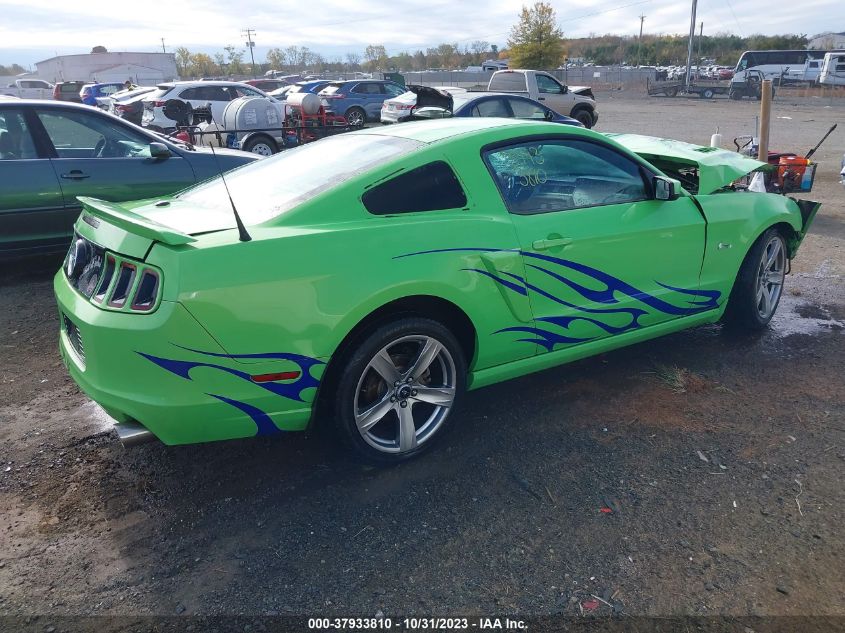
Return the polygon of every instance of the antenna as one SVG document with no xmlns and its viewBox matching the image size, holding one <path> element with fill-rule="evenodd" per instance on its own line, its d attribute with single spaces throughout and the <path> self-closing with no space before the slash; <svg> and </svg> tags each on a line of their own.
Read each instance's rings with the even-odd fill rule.
<svg viewBox="0 0 845 633">
<path fill-rule="evenodd" d="M 247 231 L 238 213 L 234 202 L 232 198 L 222 170 L 220 167 L 218 158 L 217 158 L 213 143 L 209 145 L 209 146 L 214 157 L 215 162 L 232 208 L 239 234 L 239 240 L 242 242 L 246 242 L 251 241 L 251 237 Z"/>
</svg>

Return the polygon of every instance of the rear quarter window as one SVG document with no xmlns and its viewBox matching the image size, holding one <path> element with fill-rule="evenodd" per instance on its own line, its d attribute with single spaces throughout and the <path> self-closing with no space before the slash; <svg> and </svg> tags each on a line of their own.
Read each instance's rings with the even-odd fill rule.
<svg viewBox="0 0 845 633">
<path fill-rule="evenodd" d="M 526 91 L 526 79 L 524 74 L 520 73 L 502 73 L 493 76 L 489 85 L 490 90 L 513 91 Z"/>
<path fill-rule="evenodd" d="M 462 187 L 451 167 L 445 161 L 435 161 L 401 174 L 368 190 L 361 198 L 366 210 L 375 215 L 382 215 L 464 208 L 468 202 Z"/>
</svg>

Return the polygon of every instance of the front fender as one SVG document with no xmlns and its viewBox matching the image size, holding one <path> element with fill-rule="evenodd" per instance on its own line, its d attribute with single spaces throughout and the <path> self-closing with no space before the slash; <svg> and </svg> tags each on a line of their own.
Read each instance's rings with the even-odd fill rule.
<svg viewBox="0 0 845 633">
<path fill-rule="evenodd" d="M 794 257 L 819 205 L 815 203 L 807 203 L 803 214 L 798 202 L 790 198 L 781 195 L 744 192 L 723 192 L 709 195 L 697 196 L 707 222 L 706 242 L 701 277 L 701 288 L 720 290 L 725 298 L 729 295 L 734 281 L 745 256 L 757 238 L 769 228 L 775 225 L 785 225 L 789 227 L 787 239 L 790 259 Z"/>
</svg>

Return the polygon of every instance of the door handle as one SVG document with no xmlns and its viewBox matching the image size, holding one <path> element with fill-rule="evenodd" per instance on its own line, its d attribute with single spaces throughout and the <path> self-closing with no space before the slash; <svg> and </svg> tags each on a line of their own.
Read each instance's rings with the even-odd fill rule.
<svg viewBox="0 0 845 633">
<path fill-rule="evenodd" d="M 544 101 L 545 99 L 545 97 L 538 97 L 538 101 Z"/>
<path fill-rule="evenodd" d="M 558 237 L 554 238 L 545 239 L 537 240 L 532 243 L 533 250 L 546 250 L 551 248 L 567 246 L 573 242 L 573 238 Z"/>
<path fill-rule="evenodd" d="M 65 179 L 74 180 L 80 180 L 85 179 L 90 177 L 90 175 L 86 174 L 79 170 L 73 170 L 68 173 L 62 174 L 61 178 Z"/>
</svg>

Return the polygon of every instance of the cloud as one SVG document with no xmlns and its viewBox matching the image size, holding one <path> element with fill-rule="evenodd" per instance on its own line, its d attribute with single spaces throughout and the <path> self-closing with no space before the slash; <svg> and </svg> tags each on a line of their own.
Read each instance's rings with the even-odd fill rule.
<svg viewBox="0 0 845 633">
<path fill-rule="evenodd" d="M 256 29 L 256 55 L 261 59 L 270 47 L 305 46 L 329 56 L 363 50 L 367 44 L 385 44 L 390 54 L 434 46 L 443 42 L 466 44 L 479 39 L 503 46 L 524 2 L 520 0 L 493 0 L 484 4 L 431 0 L 424 4 L 417 0 L 321 0 L 317 14 L 312 3 L 279 2 L 275 0 L 254 0 L 243 4 L 234 0 L 145 0 L 140 4 L 123 4 L 109 0 L 75 0 L 71 3 L 59 3 L 54 0 L 0 0 L 0 63 L 30 63 L 56 54 L 87 52 L 97 44 L 112 50 L 160 51 L 162 37 L 169 51 L 180 45 L 193 50 L 216 51 L 228 45 L 243 46 L 243 28 Z M 569 38 L 608 33 L 637 34 L 640 14 L 644 14 L 646 33 L 687 33 L 689 28 L 689 3 L 672 0 L 611 0 L 611 5 L 597 4 L 592 0 L 565 0 L 553 2 L 561 27 Z M 705 33 L 732 32 L 743 35 L 791 32 L 811 34 L 827 30 L 830 16 L 839 13 L 841 0 L 806 0 L 797 11 L 770 11 L 770 3 L 759 0 L 712 0 L 701 4 L 697 21 L 705 23 Z"/>
</svg>

